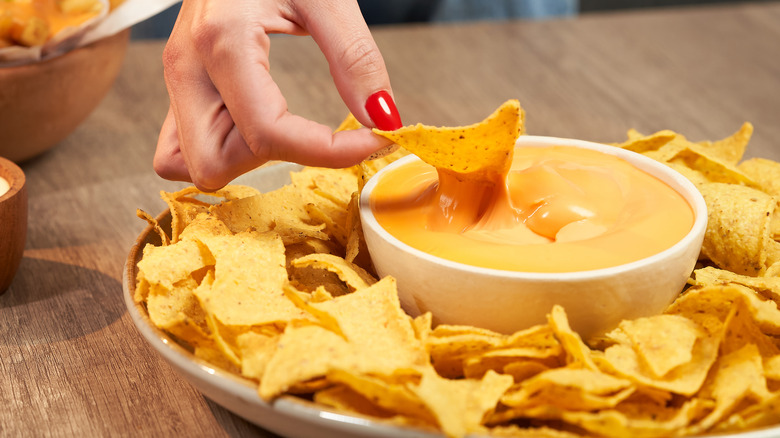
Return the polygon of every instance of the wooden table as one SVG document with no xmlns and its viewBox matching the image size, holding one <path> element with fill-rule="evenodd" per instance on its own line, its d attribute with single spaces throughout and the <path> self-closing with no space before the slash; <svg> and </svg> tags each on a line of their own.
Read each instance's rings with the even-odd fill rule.
<svg viewBox="0 0 780 438">
<path fill-rule="evenodd" d="M 168 104 L 160 62 L 164 41 L 132 43 L 122 72 L 112 91 L 87 121 L 55 150 L 23 165 L 29 183 L 29 232 L 24 259 L 13 285 L 0 299 L 0 436 L 168 436 L 272 436 L 204 398 L 180 377 L 141 339 L 127 314 L 122 299 L 121 274 L 127 251 L 145 224 L 134 215 L 137 207 L 156 214 L 165 207 L 157 193 L 183 186 L 157 178 L 151 167 L 157 134 Z M 718 139 L 735 132 L 744 121 L 751 121 L 756 129 L 747 155 L 780 159 L 780 3 L 587 15 L 570 20 L 376 28 L 374 34 L 387 62 L 404 123 L 468 124 L 482 119 L 507 98 L 519 98 L 527 113 L 528 133 L 619 142 L 631 126 L 645 133 L 672 128 L 693 140 Z M 309 38 L 281 37 L 273 39 L 272 70 L 295 113 L 335 126 L 347 113 L 331 83 L 323 57 Z"/>
</svg>

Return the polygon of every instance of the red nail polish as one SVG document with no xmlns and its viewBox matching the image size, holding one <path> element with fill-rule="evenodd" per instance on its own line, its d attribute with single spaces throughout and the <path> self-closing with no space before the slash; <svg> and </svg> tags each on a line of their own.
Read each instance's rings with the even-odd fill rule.
<svg viewBox="0 0 780 438">
<path fill-rule="evenodd" d="M 366 102 L 365 107 L 371 119 L 379 130 L 390 131 L 403 127 L 398 111 L 392 98 L 387 91 L 381 90 L 371 95 Z"/>
</svg>

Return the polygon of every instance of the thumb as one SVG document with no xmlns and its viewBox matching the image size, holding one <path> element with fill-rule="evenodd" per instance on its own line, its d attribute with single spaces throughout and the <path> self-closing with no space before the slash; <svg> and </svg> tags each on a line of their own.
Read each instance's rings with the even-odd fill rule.
<svg viewBox="0 0 780 438">
<path fill-rule="evenodd" d="M 393 130 L 401 127 L 402 123 L 393 98 L 390 82 L 383 58 L 363 18 L 356 1 L 333 0 L 305 1 L 306 7 L 297 9 L 308 31 L 318 45 L 328 61 L 332 77 L 342 99 L 352 113 L 363 125 L 384 130 Z"/>
</svg>

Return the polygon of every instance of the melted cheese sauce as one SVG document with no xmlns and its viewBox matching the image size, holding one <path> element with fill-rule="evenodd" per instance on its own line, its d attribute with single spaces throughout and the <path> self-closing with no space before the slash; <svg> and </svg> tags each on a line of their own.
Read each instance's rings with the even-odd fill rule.
<svg viewBox="0 0 780 438">
<path fill-rule="evenodd" d="M 683 197 L 663 182 L 619 158 L 596 151 L 579 148 L 558 146 L 542 148 L 516 148 L 512 166 L 506 177 L 493 181 L 460 181 L 456 174 L 440 171 L 422 162 L 412 162 L 383 175 L 370 196 L 371 207 L 380 225 L 401 241 L 424 252 L 446 259 L 475 266 L 522 272 L 570 272 L 605 268 L 632 262 L 660 252 L 674 245 L 690 231 L 694 222 L 694 213 Z"/>
</svg>

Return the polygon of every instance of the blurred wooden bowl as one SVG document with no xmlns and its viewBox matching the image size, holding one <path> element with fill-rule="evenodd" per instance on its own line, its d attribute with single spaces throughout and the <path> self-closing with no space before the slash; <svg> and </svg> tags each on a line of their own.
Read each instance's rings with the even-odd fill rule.
<svg viewBox="0 0 780 438">
<path fill-rule="evenodd" d="M 126 51 L 130 33 L 129 29 L 52 59 L 37 63 L 11 67 L 0 68 L 0 132 L 2 136 L 0 143 L 0 156 L 18 163 L 38 155 L 52 148 L 69 135 L 94 110 L 110 89 L 119 73 Z"/>
<path fill-rule="evenodd" d="M 7 181 L 10 187 L 6 193 L 0 195 L 0 295 L 7 290 L 14 277 L 22 258 L 26 240 L 27 224 L 27 203 L 26 180 L 24 173 L 18 166 L 9 160 L 0 157 L 0 176 Z"/>
</svg>

